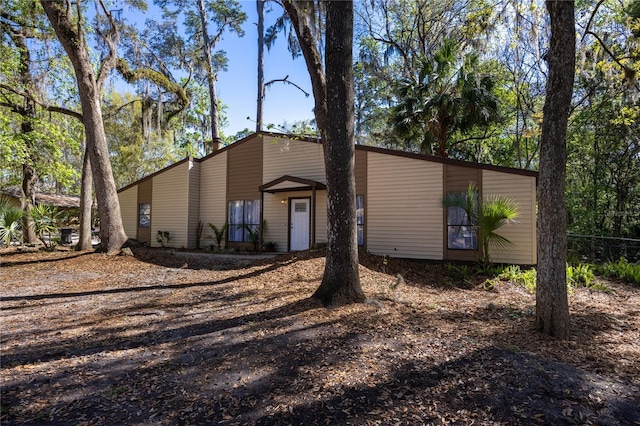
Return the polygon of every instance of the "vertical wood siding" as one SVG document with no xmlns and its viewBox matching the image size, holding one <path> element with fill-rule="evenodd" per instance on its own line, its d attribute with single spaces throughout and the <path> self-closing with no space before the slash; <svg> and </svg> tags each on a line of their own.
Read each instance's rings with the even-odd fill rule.
<svg viewBox="0 0 640 426">
<path fill-rule="evenodd" d="M 286 138 L 276 138 L 269 136 L 263 136 L 262 142 L 264 161 L 262 183 L 267 183 L 283 176 L 288 175 L 318 181 L 326 184 L 324 162 L 324 157 L 322 145 L 318 143 L 309 142 Z"/>
<path fill-rule="evenodd" d="M 505 250 L 492 250 L 490 254 L 493 262 L 499 262 L 531 265 L 536 263 L 536 182 L 535 177 L 524 176 L 495 171 L 483 170 L 482 175 L 483 196 L 486 197 L 495 194 L 503 195 L 511 198 L 519 204 L 519 216 L 516 223 L 506 225 L 497 232 L 512 242 Z"/>
<path fill-rule="evenodd" d="M 367 230 L 367 249 L 376 254 L 397 257 L 439 260 L 443 259 L 443 230 L 441 201 L 443 190 L 443 164 L 391 155 L 369 152 L 367 168 L 367 208 L 366 212 Z"/>
<path fill-rule="evenodd" d="M 122 219 L 124 228 L 126 235 L 130 238 L 137 239 L 138 209 L 138 187 L 137 185 L 118 193 Z"/>
<path fill-rule="evenodd" d="M 156 241 L 157 230 L 169 231 L 171 236 L 170 247 L 180 248 L 187 247 L 188 241 L 189 177 L 189 160 L 153 177 L 152 218 L 151 235 L 153 248 L 161 246 Z"/>
<path fill-rule="evenodd" d="M 141 203 L 152 203 L 152 178 L 142 182 L 138 186 L 138 205 Z M 148 244 L 152 243 L 151 242 L 151 227 L 137 227 L 137 239 Z M 151 207 L 151 217 L 153 220 L 153 204 Z"/>
<path fill-rule="evenodd" d="M 226 220 L 227 208 L 227 198 L 226 194 L 227 182 L 227 150 L 206 160 L 200 164 L 200 219 L 203 223 L 203 230 L 202 245 L 205 246 L 215 245 L 215 236 L 208 224 L 211 223 L 219 228 L 223 226 Z"/>
<path fill-rule="evenodd" d="M 200 194 L 200 172 L 201 164 L 193 161 L 189 161 L 189 175 L 188 186 L 189 190 L 188 213 L 188 235 L 187 248 L 197 248 L 197 241 L 198 225 L 200 220 L 199 216 Z M 204 229 L 201 236 L 204 236 Z M 201 241 L 201 245 L 205 242 Z"/>
<path fill-rule="evenodd" d="M 231 147 L 227 152 L 228 159 L 227 178 L 227 200 L 255 200 L 260 199 L 260 194 L 258 188 L 262 183 L 262 142 L 261 138 L 255 138 Z"/>
</svg>

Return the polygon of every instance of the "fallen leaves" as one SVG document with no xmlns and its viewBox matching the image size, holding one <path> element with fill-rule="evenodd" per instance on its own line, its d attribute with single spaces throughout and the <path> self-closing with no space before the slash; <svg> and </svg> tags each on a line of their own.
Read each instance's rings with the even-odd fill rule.
<svg viewBox="0 0 640 426">
<path fill-rule="evenodd" d="M 308 298 L 320 283 L 324 259 L 317 253 L 290 254 L 270 260 L 226 260 L 161 250 L 136 250 L 136 258 L 67 252 L 3 254 L 1 270 L 2 423 L 151 424 L 547 424 L 640 422 L 637 403 L 640 383 L 640 323 L 638 289 L 614 283 L 616 295 L 577 290 L 571 296 L 573 338 L 567 344 L 546 339 L 531 330 L 535 297 L 510 284 L 500 284 L 490 292 L 482 290 L 481 280 L 473 288 L 451 286 L 443 266 L 362 255 L 361 282 L 372 303 L 327 310 Z M 403 282 L 396 286 L 400 272 Z"/>
</svg>

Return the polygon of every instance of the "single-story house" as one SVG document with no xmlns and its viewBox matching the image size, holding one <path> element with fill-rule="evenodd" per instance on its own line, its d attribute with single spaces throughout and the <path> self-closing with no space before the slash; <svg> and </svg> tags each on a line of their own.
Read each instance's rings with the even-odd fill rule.
<svg viewBox="0 0 640 426">
<path fill-rule="evenodd" d="M 202 248 L 215 244 L 209 222 L 219 228 L 228 223 L 224 244 L 228 247 L 251 247 L 251 231 L 267 222 L 261 241 L 274 243 L 278 252 L 304 250 L 327 242 L 327 198 L 323 147 L 319 140 L 259 131 L 201 159 L 187 158 L 118 190 L 124 226 L 128 236 L 155 246 L 157 231 L 169 231 L 171 239 L 167 245 L 177 248 L 195 248 L 200 222 L 204 225 L 200 239 Z M 491 252 L 492 260 L 505 263 L 536 264 L 536 172 L 461 161 L 373 147 L 356 145 L 355 174 L 357 201 L 358 243 L 366 250 L 375 254 L 405 258 L 461 261 L 477 259 L 478 244 L 474 230 L 459 222 L 463 217 L 442 207 L 442 198 L 448 193 L 465 191 L 470 183 L 475 184 L 480 197 L 495 194 L 507 195 L 519 204 L 519 216 L 516 223 L 507 224 L 498 232 L 512 242 L 508 249 Z"/>
<path fill-rule="evenodd" d="M 36 192 L 35 197 L 35 203 L 38 204 L 54 206 L 67 211 L 77 211 L 80 206 L 80 197 L 55 194 L 51 194 Z M 19 187 L 13 186 L 0 190 L 3 195 L 7 196 L 11 203 L 18 208 L 22 208 L 22 201 L 23 195 L 22 191 Z"/>
</svg>

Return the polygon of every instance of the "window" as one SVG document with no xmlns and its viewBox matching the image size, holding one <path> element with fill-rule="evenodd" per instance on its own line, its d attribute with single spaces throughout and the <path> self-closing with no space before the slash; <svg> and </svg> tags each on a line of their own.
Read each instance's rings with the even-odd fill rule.
<svg viewBox="0 0 640 426">
<path fill-rule="evenodd" d="M 151 221 L 151 204 L 149 203 L 140 203 L 139 206 L 139 219 L 138 226 L 141 227 L 150 227 Z"/>
<path fill-rule="evenodd" d="M 364 195 L 356 195 L 356 208 L 357 230 L 357 242 L 358 246 L 364 246 Z"/>
<path fill-rule="evenodd" d="M 462 207 L 456 206 L 448 206 L 447 211 L 448 247 L 448 249 L 469 250 L 477 250 L 478 247 L 477 236 L 475 228 L 469 219 L 467 212 Z M 478 205 L 473 202 L 474 207 Z M 459 195 L 463 196 L 466 194 L 461 194 Z"/>
<path fill-rule="evenodd" d="M 260 215 L 260 200 L 237 200 L 229 202 L 228 219 L 229 224 L 228 231 L 228 240 L 238 242 L 252 242 L 249 230 L 253 233 L 259 231 Z"/>
</svg>

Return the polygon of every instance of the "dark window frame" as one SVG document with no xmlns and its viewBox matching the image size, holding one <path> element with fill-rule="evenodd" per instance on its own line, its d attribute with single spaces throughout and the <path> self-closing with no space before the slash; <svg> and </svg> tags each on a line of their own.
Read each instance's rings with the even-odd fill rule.
<svg viewBox="0 0 640 426">
<path fill-rule="evenodd" d="M 446 210 L 447 240 L 447 249 L 450 250 L 477 251 L 479 246 L 478 241 L 477 229 L 470 222 L 467 212 L 462 207 L 456 206 L 448 206 Z M 476 201 L 474 205 L 477 209 L 477 192 L 475 193 Z"/>
<path fill-rule="evenodd" d="M 356 212 L 357 234 L 357 246 L 364 246 L 364 236 L 365 214 L 365 208 L 364 195 L 356 195 Z"/>
<path fill-rule="evenodd" d="M 249 232 L 245 227 L 246 224 L 252 231 L 258 230 L 260 223 L 260 200 L 228 200 L 228 219 L 227 242 L 252 242 L 249 236 Z M 237 222 L 234 213 L 236 203 L 241 203 L 242 212 L 241 214 L 242 220 Z M 255 214 L 258 216 L 249 221 L 248 215 L 252 211 L 247 209 L 249 202 L 254 209 L 253 204 L 257 204 L 257 210 L 252 212 Z M 241 238 L 238 238 L 241 230 Z"/>
<path fill-rule="evenodd" d="M 151 203 L 138 203 L 138 227 L 143 228 L 147 228 L 151 227 Z M 145 211 L 142 211 L 144 207 Z"/>
</svg>

